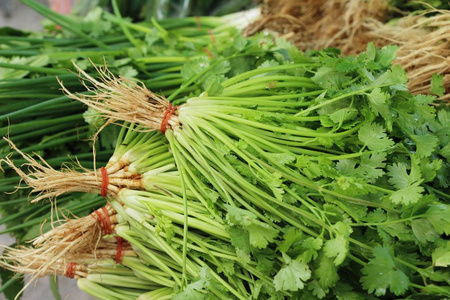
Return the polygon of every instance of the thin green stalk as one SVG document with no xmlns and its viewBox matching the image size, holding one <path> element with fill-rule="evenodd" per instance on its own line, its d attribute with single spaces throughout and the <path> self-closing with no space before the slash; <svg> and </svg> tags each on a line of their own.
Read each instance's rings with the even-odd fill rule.
<svg viewBox="0 0 450 300">
<path fill-rule="evenodd" d="M 20 70 L 24 70 L 33 72 L 37 72 L 47 74 L 59 75 L 62 74 L 67 74 L 70 72 L 64 69 L 49 68 L 43 67 L 38 67 L 27 65 L 23 65 L 7 63 L 0 63 L 0 68 L 4 68 Z M 24 0 L 19 0 L 22 1 Z"/>
<path fill-rule="evenodd" d="M 47 7 L 33 0 L 19 0 L 23 3 L 33 9 L 40 14 L 45 17 L 56 23 L 65 29 L 101 48 L 108 48 L 108 46 L 102 42 L 101 42 L 96 39 L 92 38 L 86 34 L 82 32 L 79 28 L 79 24 L 77 22 L 70 20 L 70 18 L 64 16 L 53 11 Z"/>
</svg>

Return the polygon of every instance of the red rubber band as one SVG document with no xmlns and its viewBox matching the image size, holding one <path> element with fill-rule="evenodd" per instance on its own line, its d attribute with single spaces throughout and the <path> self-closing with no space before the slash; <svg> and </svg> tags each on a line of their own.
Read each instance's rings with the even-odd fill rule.
<svg viewBox="0 0 450 300">
<path fill-rule="evenodd" d="M 216 40 L 212 31 L 213 30 L 208 30 L 208 34 L 209 34 L 212 40 L 212 43 L 215 44 L 216 42 Z"/>
<path fill-rule="evenodd" d="M 101 195 L 102 197 L 106 197 L 108 189 L 109 182 L 109 178 L 106 169 L 103 167 L 101 167 L 100 172 L 101 170 L 102 178 Z"/>
<path fill-rule="evenodd" d="M 105 235 L 111 234 L 113 232 L 112 227 L 111 219 L 110 219 L 108 211 L 106 208 L 107 207 L 102 207 L 102 208 L 95 211 L 90 215 L 92 216 L 99 222 L 101 227 L 102 227 L 103 233 Z M 96 218 L 94 215 L 94 214 L 97 216 Z"/>
<path fill-rule="evenodd" d="M 195 16 L 194 18 L 195 18 L 197 25 L 197 29 L 200 30 L 201 30 L 201 20 L 199 16 Z"/>
<path fill-rule="evenodd" d="M 65 276 L 70 278 L 74 278 L 76 270 L 76 265 L 78 264 L 74 263 L 68 263 L 65 274 Z"/>
<path fill-rule="evenodd" d="M 97 219 L 100 224 L 101 228 L 102 227 L 104 234 L 106 234 L 105 230 L 106 226 L 106 222 L 103 217 L 101 212 L 98 210 L 94 211 L 94 212 L 97 216 L 98 218 Z"/>
<path fill-rule="evenodd" d="M 107 211 L 106 207 L 102 207 L 102 208 L 104 215 L 105 223 L 104 234 L 110 234 L 114 231 L 112 231 L 111 222 L 108 211 Z"/>
<path fill-rule="evenodd" d="M 116 237 L 117 241 L 116 256 L 116 263 L 120 263 L 122 260 L 124 252 L 123 244 L 124 240 L 120 237 Z"/>
<path fill-rule="evenodd" d="M 164 134 L 167 128 L 168 123 L 171 117 L 178 107 L 179 106 L 173 106 L 170 102 L 169 105 L 165 113 L 161 122 L 160 131 Z"/>
<path fill-rule="evenodd" d="M 210 59 L 213 59 L 214 58 L 213 54 L 208 50 L 210 49 L 204 48 L 203 51 L 208 55 Z"/>
</svg>

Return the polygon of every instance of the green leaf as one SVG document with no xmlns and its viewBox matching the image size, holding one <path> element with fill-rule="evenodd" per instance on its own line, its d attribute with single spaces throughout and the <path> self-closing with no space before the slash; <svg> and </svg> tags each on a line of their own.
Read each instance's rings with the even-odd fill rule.
<svg viewBox="0 0 450 300">
<path fill-rule="evenodd" d="M 443 234 L 450 235 L 450 212 L 449 205 L 445 204 L 434 204 L 436 205 L 431 205 L 429 209 L 425 212 L 424 217 L 430 221 L 434 228 L 439 234 Z"/>
<path fill-rule="evenodd" d="M 274 241 L 278 234 L 278 230 L 273 228 L 269 225 L 258 220 L 256 215 L 249 211 L 235 207 L 231 206 L 227 206 L 228 213 L 227 217 L 231 224 L 238 225 L 242 226 L 248 233 L 249 237 L 249 242 L 251 246 L 262 249 L 267 247 L 268 244 Z"/>
<path fill-rule="evenodd" d="M 431 155 L 435 150 L 439 142 L 438 138 L 436 136 L 429 134 L 425 134 L 427 135 L 412 135 L 411 137 L 415 143 L 416 145 L 416 152 L 419 157 L 427 157 Z"/>
<path fill-rule="evenodd" d="M 274 277 L 273 282 L 277 291 L 291 291 L 295 292 L 304 288 L 304 282 L 311 278 L 311 272 L 308 265 L 306 263 L 293 260 L 287 255 L 284 252 L 283 254 L 284 265 Z"/>
<path fill-rule="evenodd" d="M 288 251 L 293 244 L 299 242 L 303 236 L 303 232 L 300 230 L 294 227 L 290 227 L 284 235 L 284 240 L 278 245 L 277 250 L 281 252 L 288 252 Z"/>
<path fill-rule="evenodd" d="M 375 293 L 375 295 L 380 296 L 385 295 L 388 289 L 397 296 L 404 294 L 407 290 L 409 285 L 409 280 L 404 272 L 397 268 L 393 258 L 390 253 L 389 249 L 378 245 L 373 250 L 374 257 L 362 268 L 363 277 L 362 275 L 361 280 L 364 289 L 366 289 L 371 293 Z"/>
<path fill-rule="evenodd" d="M 361 161 L 359 166 L 357 169 L 358 174 L 362 177 L 370 181 L 372 181 L 378 178 L 383 176 L 385 171 L 384 170 L 386 164 L 384 162 L 386 159 L 386 152 L 374 152 L 370 154 L 365 152 L 361 157 Z"/>
<path fill-rule="evenodd" d="M 137 76 L 138 74 L 138 73 L 133 67 L 129 66 L 125 66 L 120 68 L 119 67 L 118 74 L 126 78 L 133 78 Z"/>
<path fill-rule="evenodd" d="M 335 233 L 335 237 L 325 242 L 324 251 L 327 257 L 334 258 L 334 264 L 337 266 L 343 263 L 347 255 L 349 248 L 349 236 L 352 231 L 351 227 L 347 224 L 342 222 L 338 222 L 332 226 L 333 232 Z"/>
<path fill-rule="evenodd" d="M 286 153 L 267 153 L 267 156 L 281 164 L 284 165 L 290 164 L 296 160 L 296 156 Z"/>
<path fill-rule="evenodd" d="M 190 283 L 182 292 L 172 297 L 173 300 L 204 300 L 208 299 L 208 289 L 211 284 L 211 280 L 212 280 L 209 269 L 206 267 L 202 267 L 200 270 L 199 275 L 194 282 Z"/>
<path fill-rule="evenodd" d="M 312 260 L 316 259 L 318 256 L 318 251 L 322 248 L 323 244 L 323 240 L 322 239 L 318 237 L 319 238 L 307 237 L 303 242 L 301 246 L 303 252 L 299 258 L 298 256 L 298 259 L 305 262 L 309 262 Z"/>
<path fill-rule="evenodd" d="M 376 54 L 376 58 L 375 61 L 379 63 L 381 66 L 386 67 L 390 67 L 392 63 L 396 57 L 397 49 L 398 51 L 398 46 L 396 45 L 388 45 L 390 46 L 385 46 L 380 49 Z"/>
<path fill-rule="evenodd" d="M 422 196 L 423 191 L 424 193 L 424 188 L 418 184 L 421 184 L 419 183 L 414 183 L 414 184 L 404 188 L 398 190 L 392 193 L 389 197 L 391 201 L 395 204 L 401 204 L 406 205 L 413 204 L 418 202 Z"/>
<path fill-rule="evenodd" d="M 445 91 L 445 89 L 443 85 L 443 80 L 444 76 L 442 75 L 437 74 L 433 74 L 431 80 L 431 86 L 430 93 L 435 94 L 441 97 L 444 95 Z"/>
<path fill-rule="evenodd" d="M 367 94 L 371 110 L 372 110 L 377 117 L 379 114 L 386 120 L 390 119 L 391 117 L 388 104 L 387 103 L 388 97 L 389 97 L 387 93 L 383 93 L 380 88 L 376 87 L 378 88 L 374 88 L 370 94 Z"/>
<path fill-rule="evenodd" d="M 341 88 L 342 84 L 348 81 L 350 77 L 343 74 L 328 66 L 321 66 L 316 72 L 312 79 L 314 83 L 325 89 L 335 90 Z"/>
<path fill-rule="evenodd" d="M 370 124 L 366 124 L 361 127 L 358 133 L 359 138 L 364 144 L 366 146 L 371 150 L 377 151 L 387 149 L 393 146 L 394 142 L 388 138 L 383 127 L 375 122 Z"/>
<path fill-rule="evenodd" d="M 233 41 L 233 46 L 236 50 L 241 51 L 244 49 L 248 41 L 248 40 L 241 35 L 240 34 L 236 36 L 235 37 Z"/>
<path fill-rule="evenodd" d="M 439 247 L 434 250 L 432 254 L 433 265 L 439 267 L 448 267 L 450 264 L 450 241 L 446 241 L 444 246 Z"/>
<path fill-rule="evenodd" d="M 320 255 L 318 260 L 315 262 L 318 266 L 314 271 L 314 275 L 318 280 L 322 288 L 327 289 L 334 286 L 339 279 L 339 276 L 337 271 L 338 269 L 332 258 L 331 258 L 326 255 Z"/>
<path fill-rule="evenodd" d="M 424 218 L 422 218 L 411 221 L 411 226 L 413 233 L 419 242 L 423 244 L 427 244 L 428 242 L 432 242 L 436 241 L 439 237 L 438 233 L 437 233 L 429 220 Z"/>
<path fill-rule="evenodd" d="M 279 232 L 275 229 L 271 228 L 268 224 L 257 221 L 254 221 L 255 224 L 252 224 L 246 227 L 249 233 L 250 240 L 250 244 L 254 247 L 262 249 L 267 247 L 268 244 L 273 242 L 277 236 Z"/>
<path fill-rule="evenodd" d="M 367 45 L 366 52 L 365 52 L 367 60 L 374 61 L 376 57 L 377 52 L 377 48 L 375 46 L 373 42 L 369 42 Z"/>
<path fill-rule="evenodd" d="M 354 108 L 342 108 L 344 109 L 340 109 L 331 114 L 329 117 L 334 123 L 340 125 L 338 126 L 342 126 L 343 123 L 348 120 L 353 120 L 357 115 L 358 111 Z"/>
</svg>

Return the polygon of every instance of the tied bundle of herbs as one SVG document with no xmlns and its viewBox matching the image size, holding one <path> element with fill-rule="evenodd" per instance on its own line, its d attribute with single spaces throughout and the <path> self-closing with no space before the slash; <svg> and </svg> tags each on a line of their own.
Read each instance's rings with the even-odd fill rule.
<svg viewBox="0 0 450 300">
<path fill-rule="evenodd" d="M 112 14 L 97 7 L 84 17 L 60 15 L 33 0 L 22 1 L 46 18 L 44 32 L 17 31 L 10 28 L 0 29 L 0 105 L 0 133 L 7 136 L 25 152 L 37 152 L 54 168 L 70 158 L 79 162 L 83 167 L 92 168 L 92 136 L 104 122 L 79 103 L 72 101 L 58 92 L 56 76 L 74 91 L 82 91 L 84 87 L 71 72 L 73 59 L 86 72 L 95 76 L 96 72 L 87 58 L 96 63 L 108 62 L 115 74 L 138 78 L 162 94 L 169 94 L 186 80 L 180 70 L 184 64 L 199 58 L 207 59 L 214 53 L 220 53 L 225 46 L 232 44 L 234 35 L 238 32 L 234 22 L 243 24 L 252 17 L 247 14 L 240 14 L 218 18 L 212 17 L 202 17 L 134 23 L 120 15 L 116 4 Z M 50 203 L 36 209 L 27 203 L 27 191 L 21 190 L 16 193 L 3 194 L 0 204 L 2 217 L 0 223 L 8 227 L 1 233 L 8 233 L 23 241 L 33 238 L 40 233 L 41 222 L 52 217 Z M 100 133 L 99 140 L 95 145 L 97 163 L 104 165 L 112 153 L 119 129 L 110 126 Z M 59 199 L 59 208 L 66 208 L 78 216 L 87 214 L 95 207 L 105 203 L 100 197 L 95 197 L 97 202 L 85 201 L 80 193 Z M 20 179 L 8 166 L 4 166 L 5 175 L 0 175 L 0 192 L 13 192 Z M 10 153 L 7 140 L 0 140 L 0 151 L 2 158 Z M 13 159 L 18 163 L 26 163 L 17 156 Z M 51 224 L 47 223 L 42 230 L 49 230 Z M 187 96 L 195 87 L 182 95 Z M 29 128 L 35 129 L 30 133 Z"/>
<path fill-rule="evenodd" d="M 165 133 L 180 176 L 183 204 L 182 281 L 188 281 L 188 242 L 190 202 L 187 195 L 193 194 L 214 220 L 225 225 L 239 262 L 245 265 L 256 259 L 258 271 L 272 278 L 273 288 L 262 281 L 256 297 L 264 298 L 275 293 L 280 299 L 286 293 L 307 299 L 334 297 L 363 297 L 367 291 L 378 296 L 448 296 L 447 243 L 450 221 L 448 211 L 448 111 L 435 109 L 431 104 L 436 97 L 410 94 L 406 89 L 407 79 L 402 67 L 390 65 L 395 58 L 396 47 L 387 47 L 379 50 L 369 43 L 367 51 L 357 57 L 339 57 L 335 50 L 316 51 L 303 54 L 288 43 L 259 36 L 249 40 L 235 40 L 233 52 L 228 58 L 215 57 L 166 99 L 132 82 L 115 78 L 107 72 L 98 80 L 82 72 L 83 77 L 98 89 L 93 95 L 72 94 L 66 89 L 69 97 L 82 101 L 113 121 L 137 122 L 140 130 L 159 130 Z M 256 49 L 272 54 L 270 60 L 260 61 L 255 69 L 235 76 L 226 61 L 243 57 Z M 170 102 L 193 82 L 203 82 L 213 78 L 213 84 L 204 92 L 175 108 Z M 437 84 L 431 92 L 439 94 L 442 88 Z"/>
<path fill-rule="evenodd" d="M 0 114 L 1 132 L 27 153 L 34 152 L 46 159 L 47 163 L 54 168 L 69 158 L 77 161 L 84 168 L 93 168 L 91 137 L 103 123 L 92 111 L 58 93 L 56 75 L 72 90 L 82 91 L 84 87 L 68 69 L 72 68 L 71 60 L 75 60 L 82 69 L 93 76 L 97 74 L 87 58 L 97 63 L 107 62 L 115 74 L 138 78 L 162 94 L 169 94 L 183 82 L 186 76 L 180 73 L 183 64 L 200 59 L 208 60 L 210 55 L 220 53 L 227 45 L 231 45 L 240 27 L 253 17 L 249 14 L 240 14 L 218 18 L 203 17 L 165 20 L 140 23 L 133 23 L 122 17 L 116 7 L 111 14 L 97 7 L 83 18 L 58 15 L 35 1 L 27 0 L 23 2 L 45 17 L 45 32 L 18 31 L 8 28 L 1 29 L 0 64 L 0 88 L 2 105 Z M 105 201 L 100 196 L 75 193 L 58 198 L 58 210 L 52 210 L 51 203 L 44 203 L 37 207 L 28 203 L 28 190 L 21 189 L 16 192 L 3 194 L 0 204 L 1 215 L 0 224 L 5 224 L 7 228 L 0 232 L 14 235 L 20 243 L 32 239 L 51 228 L 51 219 L 64 219 L 69 215 L 83 216 L 104 205 Z M 97 165 L 105 165 L 112 152 L 119 130 L 110 125 L 99 134 L 99 140 L 95 145 Z M 20 179 L 7 165 L 2 165 L 6 175 L 0 175 L 1 192 L 14 192 Z M 14 293 L 16 280 L 5 270 L 1 270 L 3 285 L 0 291 L 7 291 L 8 297 Z M 2 157 L 9 155 L 8 141 L 0 140 Z M 11 158 L 17 165 L 28 161 L 14 153 Z M 187 96 L 198 87 L 192 87 L 182 95 Z M 35 129 L 29 133 L 29 128 Z"/>
<path fill-rule="evenodd" d="M 123 128 L 114 154 L 103 171 L 100 179 L 92 172 L 79 173 L 66 168 L 58 172 L 44 163 L 40 165 L 37 161 L 22 153 L 25 159 L 29 161 L 29 167 L 33 172 L 26 174 L 12 164 L 10 160 L 6 160 L 39 195 L 35 200 L 37 201 L 70 191 L 101 192 L 105 189 L 111 204 L 84 218 L 69 220 L 34 240 L 34 248 L 7 250 L 5 268 L 31 275 L 35 278 L 47 274 L 55 269 L 55 262 L 75 257 L 78 261 L 88 247 L 98 249 L 98 241 L 102 236 L 114 234 L 128 241 L 136 252 L 141 262 L 126 257 L 117 261 L 133 270 L 137 275 L 153 282 L 154 287 L 148 287 L 148 291 L 155 292 L 164 287 L 171 295 L 180 293 L 179 289 L 183 286 L 181 271 L 185 262 L 180 249 L 183 244 L 183 206 L 181 182 L 178 173 L 174 171 L 173 159 L 161 134 L 137 132 L 135 126 L 131 126 L 129 130 Z M 228 293 L 242 299 L 249 296 L 246 288 L 255 289 L 255 276 L 270 286 L 272 280 L 256 269 L 256 261 L 244 266 L 240 263 L 239 258 L 232 250 L 229 236 L 224 226 L 208 217 L 208 210 L 191 195 L 189 195 L 190 206 L 188 219 L 191 229 L 187 235 L 189 253 L 187 263 L 187 275 L 189 282 L 199 277 L 203 285 L 213 285 L 210 292 L 220 298 L 226 298 Z M 191 287 L 177 297 L 183 297 L 188 293 L 196 293 Z M 30 262 L 22 258 L 30 255 L 35 258 Z M 94 291 L 84 288 L 87 292 L 98 297 Z M 108 294 L 101 299 L 116 299 Z M 229 269 L 229 264 L 233 265 L 233 274 Z M 34 264 L 35 259 L 39 261 L 39 265 Z"/>
</svg>

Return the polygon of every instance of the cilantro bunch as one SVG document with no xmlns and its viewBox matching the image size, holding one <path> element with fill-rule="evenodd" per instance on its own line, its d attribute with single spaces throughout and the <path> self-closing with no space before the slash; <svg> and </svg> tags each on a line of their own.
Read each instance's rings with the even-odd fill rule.
<svg viewBox="0 0 450 300">
<path fill-rule="evenodd" d="M 272 277 L 272 286 L 263 282 L 253 295 L 260 299 L 291 297 L 306 299 L 348 298 L 365 299 L 368 294 L 388 298 L 397 297 L 448 296 L 447 237 L 449 233 L 448 196 L 448 111 L 431 106 L 434 96 L 412 95 L 406 90 L 407 76 L 401 67 L 391 65 L 395 57 L 396 47 L 375 48 L 372 44 L 359 56 L 342 57 L 334 49 L 302 53 L 283 40 L 260 35 L 249 39 L 239 39 L 226 51 L 227 57 L 214 57 L 209 63 L 185 65 L 183 71 L 188 79 L 167 99 L 176 101 L 177 95 L 194 83 L 205 90 L 200 94 L 196 89 L 193 96 L 178 108 L 177 119 L 165 133 L 180 174 L 184 198 L 185 232 L 189 230 L 187 194 L 193 193 L 206 208 L 210 217 L 225 225 L 240 264 L 246 265 L 255 260 L 262 275 Z M 81 96 L 75 98 L 102 110 L 106 117 L 122 115 L 123 120 L 128 120 L 124 109 L 116 104 L 114 93 L 103 88 L 97 91 L 98 99 L 87 101 Z M 155 109 L 145 114 L 148 122 L 136 115 L 130 117 L 142 120 L 139 125 L 150 130 L 159 130 L 160 119 L 165 112 Z M 260 52 L 260 60 L 251 60 L 250 70 L 235 74 L 232 65 L 233 60 Z M 138 92 L 132 97 L 121 95 L 138 107 L 143 98 Z M 184 257 L 189 243 L 186 237 L 183 246 Z"/>
</svg>

